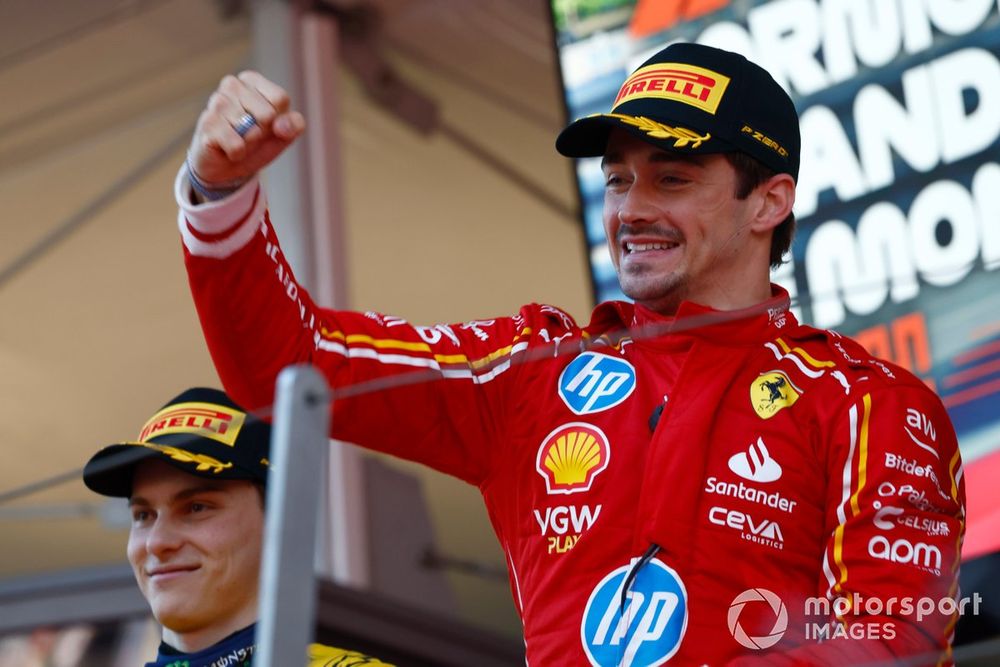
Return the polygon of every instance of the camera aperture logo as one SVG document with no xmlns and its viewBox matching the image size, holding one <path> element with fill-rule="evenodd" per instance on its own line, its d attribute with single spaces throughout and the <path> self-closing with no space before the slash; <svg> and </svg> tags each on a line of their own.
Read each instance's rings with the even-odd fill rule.
<svg viewBox="0 0 1000 667">
<path fill-rule="evenodd" d="M 918 626 L 931 615 L 946 618 L 971 614 L 978 617 L 982 597 L 977 591 L 970 597 L 890 597 L 886 598 L 866 597 L 856 594 L 831 598 L 821 597 L 809 597 L 804 600 L 803 611 L 804 628 L 793 627 L 793 641 L 810 640 L 820 643 L 832 639 L 877 639 L 890 640 L 896 638 L 896 621 L 905 620 Z M 754 651 L 768 649 L 779 642 L 789 628 L 787 608 L 781 598 L 772 591 L 761 588 L 751 588 L 739 594 L 731 603 L 728 614 L 728 625 L 730 633 L 739 644 Z"/>
<path fill-rule="evenodd" d="M 786 607 L 778 595 L 769 590 L 761 588 L 754 588 L 741 592 L 731 603 L 728 614 L 728 624 L 729 630 L 735 640 L 744 647 L 756 650 L 761 650 L 769 648 L 777 643 L 782 637 L 787 629 L 788 623 L 788 616 Z M 766 604 L 774 616 L 774 622 L 770 631 L 762 635 L 750 636 L 740 623 L 740 618 L 746 606 L 752 604 L 758 605 L 761 603 Z"/>
</svg>

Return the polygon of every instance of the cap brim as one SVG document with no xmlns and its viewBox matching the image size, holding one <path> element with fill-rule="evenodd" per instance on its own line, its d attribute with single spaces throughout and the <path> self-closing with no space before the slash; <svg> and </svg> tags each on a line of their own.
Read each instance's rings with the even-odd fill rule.
<svg viewBox="0 0 1000 667">
<path fill-rule="evenodd" d="M 141 461 L 152 458 L 167 459 L 155 450 L 147 448 L 138 443 L 117 443 L 103 448 L 91 457 L 84 467 L 83 480 L 86 486 L 96 493 L 113 497 L 129 497 L 131 493 L 133 472 L 136 465 Z"/>
<path fill-rule="evenodd" d="M 556 142 L 557 151 L 567 157 L 579 158 L 603 156 L 612 130 L 621 129 L 638 138 L 665 150 L 681 153 L 694 154 L 731 152 L 737 149 L 728 143 L 708 133 L 700 133 L 694 129 L 651 118 L 621 114 L 596 114 L 576 120 L 565 128 L 558 136 Z"/>
<path fill-rule="evenodd" d="M 132 492 L 132 482 L 135 465 L 150 458 L 162 461 L 188 474 L 215 479 L 248 480 L 266 483 L 266 475 L 251 471 L 233 462 L 224 463 L 203 454 L 188 452 L 176 447 L 169 447 L 171 455 L 160 449 L 159 445 L 136 442 L 122 442 L 105 447 L 91 457 L 84 468 L 83 479 L 86 486 L 97 493 L 114 497 L 130 497 Z"/>
</svg>

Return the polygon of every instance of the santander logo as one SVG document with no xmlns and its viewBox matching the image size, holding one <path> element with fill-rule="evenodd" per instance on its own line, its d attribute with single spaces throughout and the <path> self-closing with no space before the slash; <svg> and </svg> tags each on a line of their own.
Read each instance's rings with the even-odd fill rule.
<svg viewBox="0 0 1000 667">
<path fill-rule="evenodd" d="M 755 443 L 751 443 L 747 451 L 738 453 L 730 457 L 728 464 L 731 471 L 743 478 L 752 481 L 765 483 L 778 480 L 782 474 L 781 466 L 771 457 L 765 444 L 760 436 Z"/>
</svg>

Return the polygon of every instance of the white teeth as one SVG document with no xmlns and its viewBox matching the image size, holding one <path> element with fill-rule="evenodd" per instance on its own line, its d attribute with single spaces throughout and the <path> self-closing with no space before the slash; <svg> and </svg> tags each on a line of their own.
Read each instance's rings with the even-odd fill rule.
<svg viewBox="0 0 1000 667">
<path fill-rule="evenodd" d="M 640 252 L 652 250 L 666 250 L 675 247 L 677 244 L 669 243 L 636 243 L 626 242 L 626 250 L 631 253 L 636 252 Z"/>
</svg>

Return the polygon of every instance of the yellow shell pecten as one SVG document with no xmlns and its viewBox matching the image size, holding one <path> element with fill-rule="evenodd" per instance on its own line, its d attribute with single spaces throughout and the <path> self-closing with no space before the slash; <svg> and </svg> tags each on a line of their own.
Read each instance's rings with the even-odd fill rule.
<svg viewBox="0 0 1000 667">
<path fill-rule="evenodd" d="M 589 472 L 601 464 L 602 450 L 595 436 L 583 431 L 571 431 L 560 436 L 549 447 L 544 460 L 545 467 L 553 473 L 556 484 L 563 485 L 579 484 L 586 482 Z"/>
</svg>

